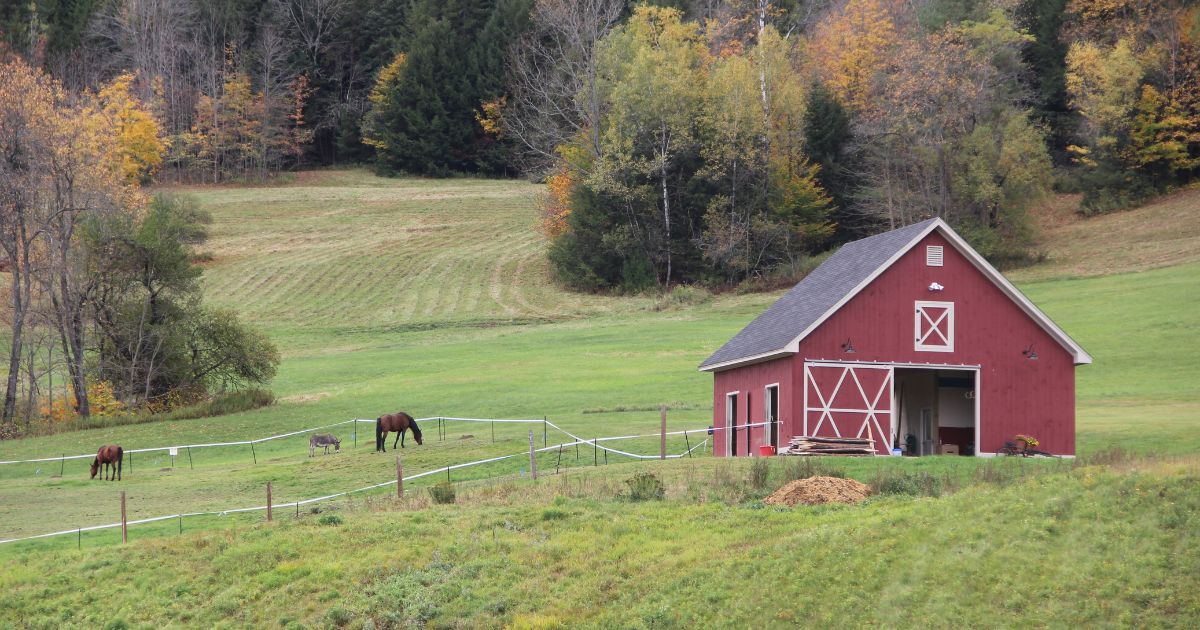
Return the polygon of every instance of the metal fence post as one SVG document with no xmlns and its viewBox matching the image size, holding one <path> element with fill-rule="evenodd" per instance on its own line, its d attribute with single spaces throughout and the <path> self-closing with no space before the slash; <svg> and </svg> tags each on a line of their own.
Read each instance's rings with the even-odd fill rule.
<svg viewBox="0 0 1200 630">
<path fill-rule="evenodd" d="M 536 480 L 537 479 L 536 456 L 533 432 L 531 429 L 528 433 L 530 460 L 531 477 Z"/>
<path fill-rule="evenodd" d="M 254 442 L 250 442 L 250 444 L 252 451 L 252 456 L 254 464 L 256 465 L 257 461 L 256 460 L 256 455 L 254 447 Z"/>
<path fill-rule="evenodd" d="M 396 461 L 397 489 L 397 498 L 403 498 L 403 479 L 402 464 L 400 456 L 397 454 Z"/>
<path fill-rule="evenodd" d="M 267 520 L 269 522 L 273 521 L 272 502 L 272 483 L 268 480 L 266 487 L 267 500 L 266 504 Z"/>
<path fill-rule="evenodd" d="M 660 407 L 660 416 L 661 420 L 660 431 L 660 460 L 666 460 L 666 435 L 667 413 L 667 405 L 663 404 Z"/>
<path fill-rule="evenodd" d="M 127 543 L 127 523 L 126 500 L 126 492 L 121 490 L 120 495 L 121 530 L 122 536 L 122 543 Z"/>
</svg>

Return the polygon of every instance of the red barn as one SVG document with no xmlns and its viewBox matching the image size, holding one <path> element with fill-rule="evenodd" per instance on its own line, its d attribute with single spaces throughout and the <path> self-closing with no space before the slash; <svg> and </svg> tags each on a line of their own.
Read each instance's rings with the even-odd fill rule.
<svg viewBox="0 0 1200 630">
<path fill-rule="evenodd" d="M 871 437 L 880 455 L 898 447 L 917 455 L 951 452 L 990 456 L 1019 433 L 1038 438 L 1041 450 L 1062 455 L 1075 454 L 1075 366 L 1091 363 L 1091 357 L 941 219 L 931 219 L 845 245 L 701 364 L 700 370 L 714 372 L 715 453 L 726 456 L 751 455 L 762 445 L 782 445 L 795 435 Z"/>
</svg>

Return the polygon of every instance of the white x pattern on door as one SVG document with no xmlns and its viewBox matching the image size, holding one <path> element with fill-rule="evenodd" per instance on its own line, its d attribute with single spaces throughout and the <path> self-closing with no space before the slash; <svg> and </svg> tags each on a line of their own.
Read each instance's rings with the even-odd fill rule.
<svg viewBox="0 0 1200 630">
<path fill-rule="evenodd" d="M 879 436 L 890 436 L 892 432 L 884 432 L 881 425 L 879 415 L 884 414 L 891 426 L 891 397 L 887 395 L 884 408 L 880 409 L 880 403 L 890 391 L 893 373 L 890 368 L 841 365 L 835 366 L 811 366 L 806 364 L 806 379 L 813 384 L 812 390 L 817 399 L 818 405 L 812 405 L 806 398 L 805 435 L 818 435 L 827 419 L 838 438 L 843 436 L 833 414 L 864 414 L 863 421 L 853 438 L 862 438 L 866 433 L 869 438 L 869 427 L 873 425 Z M 861 408 L 841 408 L 833 407 L 833 402 L 837 399 L 842 387 L 847 386 L 847 376 L 857 389 L 862 404 Z M 841 368 L 842 371 L 833 389 L 824 393 L 811 373 L 812 367 L 820 369 Z M 858 375 L 858 370 L 887 370 L 878 388 L 872 396 L 868 395 Z M 816 412 L 820 414 L 815 427 L 809 432 L 809 412 Z"/>
<path fill-rule="evenodd" d="M 915 305 L 915 349 L 923 351 L 938 351 L 949 352 L 954 350 L 954 302 L 939 302 L 917 301 Z"/>
</svg>

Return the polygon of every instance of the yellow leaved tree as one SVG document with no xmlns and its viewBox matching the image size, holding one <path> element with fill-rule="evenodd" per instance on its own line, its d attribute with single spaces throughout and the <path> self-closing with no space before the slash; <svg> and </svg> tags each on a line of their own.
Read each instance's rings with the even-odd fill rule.
<svg viewBox="0 0 1200 630">
<path fill-rule="evenodd" d="M 115 133 L 122 171 L 128 180 L 138 182 L 147 182 L 162 163 L 166 145 L 163 139 L 161 126 L 138 97 L 133 94 L 132 87 L 135 77 L 132 73 L 123 73 L 102 86 L 97 95 L 101 113 L 111 125 Z"/>
</svg>

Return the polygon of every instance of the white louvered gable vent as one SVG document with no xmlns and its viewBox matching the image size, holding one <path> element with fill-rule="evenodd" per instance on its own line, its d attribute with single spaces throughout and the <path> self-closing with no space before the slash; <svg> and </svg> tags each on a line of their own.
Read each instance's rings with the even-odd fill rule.
<svg viewBox="0 0 1200 630">
<path fill-rule="evenodd" d="M 933 246 L 931 245 L 926 247 L 926 258 L 927 266 L 935 267 L 939 267 L 943 266 L 943 246 Z"/>
</svg>

